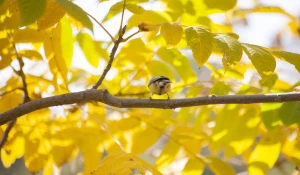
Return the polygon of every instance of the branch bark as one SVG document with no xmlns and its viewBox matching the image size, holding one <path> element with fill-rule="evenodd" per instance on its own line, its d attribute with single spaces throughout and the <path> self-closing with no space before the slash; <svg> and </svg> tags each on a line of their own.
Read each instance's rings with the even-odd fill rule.
<svg viewBox="0 0 300 175">
<path fill-rule="evenodd" d="M 82 103 L 90 101 L 96 101 L 101 102 L 108 105 L 120 108 L 151 108 L 172 109 L 182 107 L 186 107 L 206 105 L 213 104 L 241 104 L 262 103 L 283 102 L 300 101 L 300 93 L 296 92 L 291 93 L 273 94 L 244 95 L 231 95 L 219 96 L 213 95 L 202 97 L 180 99 L 164 100 L 152 100 L 146 99 L 126 98 L 122 98 L 111 95 L 106 89 L 100 90 L 90 89 L 84 91 L 71 93 L 50 97 L 40 99 L 28 102 L 21 105 L 4 113 L 0 114 L 0 125 L 2 125 L 17 118 L 21 116 L 40 109 L 49 107 L 54 106 L 64 105 L 78 103 Z"/>
</svg>

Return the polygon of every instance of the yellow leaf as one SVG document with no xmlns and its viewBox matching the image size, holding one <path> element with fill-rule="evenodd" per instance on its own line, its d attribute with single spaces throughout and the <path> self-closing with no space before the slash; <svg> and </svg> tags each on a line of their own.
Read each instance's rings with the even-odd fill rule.
<svg viewBox="0 0 300 175">
<path fill-rule="evenodd" d="M 153 145 L 159 138 L 161 135 L 161 133 L 152 127 L 146 126 L 146 128 L 143 128 L 143 126 L 140 126 L 140 127 L 137 131 L 133 131 L 132 139 L 131 144 L 130 152 L 135 155 L 143 152 Z"/>
<path fill-rule="evenodd" d="M 93 39 L 89 34 L 85 33 L 79 33 L 77 36 L 77 40 L 86 58 L 91 65 L 96 68 L 98 67 L 98 63 L 99 63 L 100 56 L 99 52 L 97 52 L 96 44 L 95 44 Z"/>
<path fill-rule="evenodd" d="M 146 44 L 150 42 L 157 34 L 159 30 L 159 27 L 157 27 L 157 29 L 152 31 L 146 32 L 141 33 L 141 37 L 142 41 Z"/>
<path fill-rule="evenodd" d="M 175 22 L 169 23 L 170 22 L 165 22 L 163 23 L 162 23 L 160 31 L 161 36 L 165 39 L 167 46 L 167 48 L 170 48 L 177 45 L 180 41 L 183 33 L 183 29 L 181 25 L 179 23 Z"/>
<path fill-rule="evenodd" d="M 232 8 L 236 5 L 237 0 L 204 0 L 205 5 L 209 8 L 213 8 L 211 9 L 217 8 L 221 10 L 225 10 L 224 11 L 228 10 Z"/>
<path fill-rule="evenodd" d="M 22 50 L 18 52 L 18 56 L 23 57 L 30 58 L 28 59 L 35 60 L 41 60 L 43 59 L 41 54 L 38 52 L 34 50 Z"/>
<path fill-rule="evenodd" d="M 170 140 L 165 146 L 160 155 L 157 159 L 156 161 L 156 165 L 159 171 L 161 172 L 169 166 L 175 159 L 180 149 L 180 146 L 176 143 L 174 141 Z"/>
<path fill-rule="evenodd" d="M 54 25 L 61 20 L 61 19 L 65 14 L 66 13 L 64 9 L 55 1 L 57 0 L 48 0 L 47 2 L 46 9 L 43 15 L 37 22 L 38 28 L 39 30 L 43 30 L 48 28 Z"/>
<path fill-rule="evenodd" d="M 8 111 L 8 110 L 13 108 L 21 104 L 23 100 L 23 96 L 21 92 L 15 91 L 16 92 L 9 93 L 3 96 L 0 96 L 0 113 L 2 113 Z M 11 100 L 12 99 L 14 100 Z"/>
<path fill-rule="evenodd" d="M 218 48 L 219 48 L 223 55 L 222 61 L 225 68 L 225 69 L 234 66 L 241 60 L 242 56 L 242 47 L 240 43 L 235 39 L 230 36 L 223 34 L 219 34 L 214 37 L 214 41 L 217 47 Z"/>
<path fill-rule="evenodd" d="M 243 48 L 243 49 L 260 75 L 262 77 L 267 76 L 273 73 L 275 69 L 276 65 L 275 59 L 274 58 L 270 52 L 261 47 L 256 45 L 246 44 L 242 44 Z"/>
<path fill-rule="evenodd" d="M 259 143 L 255 148 L 251 154 L 248 162 L 249 166 L 248 167 L 249 175 L 263 175 L 267 173 L 269 169 L 273 167 L 277 160 L 280 153 L 281 145 L 280 141 L 278 138 L 276 142 L 276 140 L 272 141 L 266 141 L 264 140 Z"/>
<path fill-rule="evenodd" d="M 17 30 L 15 31 L 13 36 L 14 42 L 19 43 L 24 43 L 39 42 L 43 42 L 46 36 L 46 33 L 43 31 L 39 31 L 32 29 L 27 28 L 22 30 Z"/>
<path fill-rule="evenodd" d="M 66 17 L 65 17 L 60 20 L 61 28 L 61 40 L 60 40 L 62 56 L 65 62 L 67 68 L 68 70 L 71 66 L 73 54 L 74 42 L 72 31 L 72 28 L 69 21 Z"/>
<path fill-rule="evenodd" d="M 207 164 L 212 171 L 213 171 L 215 175 L 236 175 L 236 173 L 233 168 L 228 165 L 227 163 L 216 157 L 209 156 L 205 158 L 208 160 Z"/>
<path fill-rule="evenodd" d="M 163 76 L 168 77 L 173 83 L 175 79 L 175 76 L 173 70 L 167 65 L 161 62 L 161 61 L 154 60 L 152 61 L 147 64 L 147 68 L 150 73 L 152 77 L 157 76 Z"/>
<path fill-rule="evenodd" d="M 142 7 L 138 5 L 130 3 L 127 3 L 126 5 L 126 9 L 127 9 L 131 12 L 135 14 L 141 14 L 145 12 L 145 9 Z"/>
<path fill-rule="evenodd" d="M 300 54 L 290 52 L 282 51 L 272 51 L 271 53 L 277 57 L 290 63 L 293 64 L 300 74 Z"/>
<path fill-rule="evenodd" d="M 188 59 L 181 53 L 178 50 L 174 49 L 168 49 L 164 47 L 162 47 L 157 51 L 157 55 L 164 61 L 168 63 L 175 68 L 179 75 L 182 80 L 186 83 L 192 83 L 196 81 L 197 79 L 196 74 L 193 70 L 191 64 Z"/>
<path fill-rule="evenodd" d="M 186 29 L 185 27 L 185 32 L 187 43 L 187 44 L 192 51 L 193 53 L 194 58 L 198 64 L 199 67 L 203 65 L 208 59 L 210 56 L 212 52 L 213 42 L 213 38 L 211 33 L 205 29 L 198 27 L 187 27 Z"/>
<path fill-rule="evenodd" d="M 9 134 L 9 136 L 4 146 L 1 150 L 1 160 L 4 166 L 4 167 L 9 168 L 16 160 L 17 159 L 21 158 L 24 154 L 24 136 L 22 132 L 20 131 L 18 131 L 14 128 L 13 127 Z"/>
<path fill-rule="evenodd" d="M 282 153 L 295 164 L 295 165 L 300 166 L 300 142 L 299 135 L 295 138 L 291 138 L 291 136 L 290 136 L 284 141 L 282 149 Z"/>
<path fill-rule="evenodd" d="M 205 166 L 204 162 L 202 162 L 198 159 L 190 158 L 186 164 L 182 172 L 181 171 L 181 175 L 198 175 L 203 173 Z"/>
</svg>

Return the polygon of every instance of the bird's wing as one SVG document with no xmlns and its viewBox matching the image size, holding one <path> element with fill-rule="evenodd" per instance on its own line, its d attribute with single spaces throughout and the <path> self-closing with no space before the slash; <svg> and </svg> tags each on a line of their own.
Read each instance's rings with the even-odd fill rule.
<svg viewBox="0 0 300 175">
<path fill-rule="evenodd" d="M 151 78 L 148 84 L 149 87 L 152 83 L 153 83 L 159 80 L 163 80 L 171 82 L 170 79 L 164 76 L 156 76 L 152 78 Z"/>
</svg>

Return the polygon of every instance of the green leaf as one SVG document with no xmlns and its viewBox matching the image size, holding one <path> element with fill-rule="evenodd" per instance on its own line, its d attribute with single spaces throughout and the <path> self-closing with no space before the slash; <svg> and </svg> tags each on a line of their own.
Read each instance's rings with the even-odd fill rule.
<svg viewBox="0 0 300 175">
<path fill-rule="evenodd" d="M 93 38 L 88 34 L 86 33 L 79 33 L 77 36 L 77 41 L 79 42 L 79 46 L 80 46 L 85 56 L 88 61 L 93 67 L 97 68 L 98 66 L 100 55 L 97 51 L 95 45 Z"/>
<path fill-rule="evenodd" d="M 283 51 L 272 51 L 271 53 L 277 57 L 290 63 L 293 64 L 300 74 L 300 54 L 294 53 Z"/>
<path fill-rule="evenodd" d="M 46 4 L 46 0 L 18 0 L 20 10 L 20 14 L 22 22 L 22 25 L 26 25 L 30 24 L 34 22 L 42 16 L 45 10 Z"/>
<path fill-rule="evenodd" d="M 279 116 L 282 122 L 286 125 L 290 125 L 295 123 L 299 124 L 300 122 L 300 102 L 287 102 L 289 103 L 284 103 L 280 109 L 279 110 Z"/>
<path fill-rule="evenodd" d="M 225 95 L 229 93 L 231 89 L 229 85 L 224 83 L 225 82 L 218 82 L 216 83 L 215 83 L 210 92 L 210 94 L 221 95 Z"/>
<path fill-rule="evenodd" d="M 219 34 L 214 37 L 214 41 L 215 43 L 217 48 L 220 49 L 223 54 L 223 56 L 222 61 L 225 68 L 226 70 L 226 68 L 234 66 L 241 60 L 242 56 L 242 47 L 240 43 L 237 40 L 230 36 L 223 34 Z"/>
<path fill-rule="evenodd" d="M 261 110 L 262 120 L 264 123 L 264 124 L 268 130 L 271 130 L 278 126 L 281 122 L 280 123 L 279 113 L 279 109 L 282 105 L 282 103 L 264 103 L 266 104 L 262 104 Z"/>
<path fill-rule="evenodd" d="M 187 43 L 188 47 L 189 46 L 193 53 L 194 58 L 198 64 L 199 67 L 203 65 L 208 59 L 210 56 L 212 52 L 213 43 L 213 39 L 212 35 L 208 30 L 198 27 L 187 27 L 186 29 L 185 27 L 185 32 Z"/>
<path fill-rule="evenodd" d="M 135 14 L 141 14 L 145 12 L 145 9 L 142 7 L 138 5 L 130 3 L 126 4 L 126 9 L 127 9 L 131 12 Z"/>
<path fill-rule="evenodd" d="M 182 26 L 178 23 L 176 22 L 168 23 L 170 22 L 165 22 L 163 23 L 162 23 L 160 31 L 161 36 L 163 37 L 166 42 L 168 48 L 175 46 L 180 42 L 183 32 Z"/>
<path fill-rule="evenodd" d="M 261 76 L 262 77 L 271 75 L 274 71 L 276 66 L 276 63 L 274 58 L 270 52 L 266 50 L 262 47 L 256 45 L 246 44 L 242 44 L 243 48 L 243 49 L 254 66 L 258 72 Z"/>
<path fill-rule="evenodd" d="M 57 0 L 58 3 L 65 9 L 68 14 L 77 20 L 84 26 L 93 31 L 93 25 L 91 21 L 84 10 L 80 7 L 73 3 L 67 0 Z"/>
</svg>

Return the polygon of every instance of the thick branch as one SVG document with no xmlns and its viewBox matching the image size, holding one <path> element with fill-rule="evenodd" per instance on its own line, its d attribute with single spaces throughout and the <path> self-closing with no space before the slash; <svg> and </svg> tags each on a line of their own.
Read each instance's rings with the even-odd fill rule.
<svg viewBox="0 0 300 175">
<path fill-rule="evenodd" d="M 70 93 L 56 96 L 44 98 L 28 102 L 6 112 L 0 114 L 0 125 L 2 125 L 17 118 L 21 116 L 40 109 L 55 106 L 78 103 L 81 103 L 89 101 L 98 101 L 111 106 L 122 108 L 153 108 L 172 109 L 180 107 L 187 107 L 204 105 L 215 104 L 243 104 L 260 103 L 281 102 L 300 101 L 300 93 L 293 93 L 271 94 L 245 95 L 233 95 L 217 96 L 213 95 L 202 97 L 180 99 L 164 100 L 135 99 L 131 98 L 122 98 L 114 96 L 108 93 L 107 90 L 99 90 L 92 89 L 83 91 L 80 92 Z"/>
</svg>

